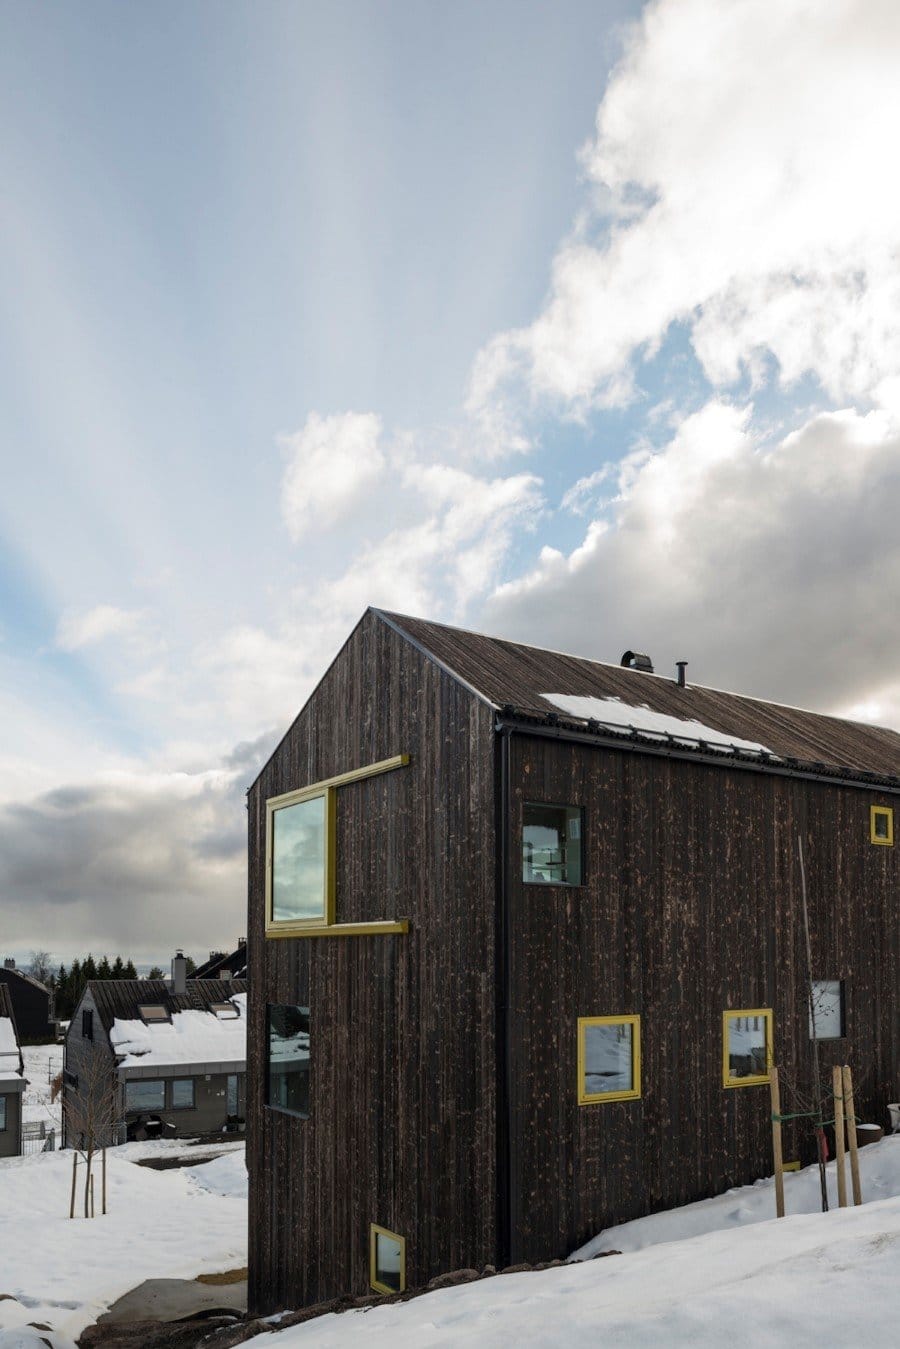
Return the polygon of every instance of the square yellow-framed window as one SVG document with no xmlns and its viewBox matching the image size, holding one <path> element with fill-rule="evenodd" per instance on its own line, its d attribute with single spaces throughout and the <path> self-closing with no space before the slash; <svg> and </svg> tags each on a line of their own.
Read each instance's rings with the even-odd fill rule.
<svg viewBox="0 0 900 1349">
<path fill-rule="evenodd" d="M 334 923 L 335 857 L 335 795 L 333 787 L 297 791 L 267 802 L 267 826 L 266 919 L 267 931 L 294 930 Z"/>
<path fill-rule="evenodd" d="M 894 831 L 893 808 L 872 806 L 870 810 L 870 837 L 873 844 L 884 846 L 893 846 L 894 840 Z"/>
<path fill-rule="evenodd" d="M 641 1096 L 641 1064 L 640 1017 L 635 1015 L 578 1018 L 578 1101 L 580 1105 L 636 1099 Z"/>
<path fill-rule="evenodd" d="M 773 1013 L 771 1008 L 727 1010 L 723 1014 L 723 1087 L 741 1087 L 767 1083 L 773 1060 Z"/>
<path fill-rule="evenodd" d="M 375 1224 L 370 1224 L 370 1249 L 369 1253 L 370 1267 L 370 1286 L 378 1292 L 389 1294 L 406 1291 L 406 1239 Z"/>
</svg>

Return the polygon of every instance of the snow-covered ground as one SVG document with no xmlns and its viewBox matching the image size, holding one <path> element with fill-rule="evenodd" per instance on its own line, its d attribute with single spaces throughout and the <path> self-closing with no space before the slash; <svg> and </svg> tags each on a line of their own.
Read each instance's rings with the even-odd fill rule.
<svg viewBox="0 0 900 1349">
<path fill-rule="evenodd" d="M 638 1349 L 709 1349 L 783 1346 L 798 1349 L 895 1343 L 900 1322 L 900 1138 L 890 1138 L 861 1151 L 864 1206 L 821 1214 L 801 1212 L 818 1180 L 816 1168 L 786 1178 L 788 1218 L 775 1220 L 771 1181 L 608 1231 L 600 1244 L 626 1253 L 542 1272 L 504 1275 L 441 1291 L 405 1303 L 328 1316 L 247 1342 L 259 1349 L 349 1349 L 431 1349 L 468 1344 L 484 1349 L 506 1349 L 511 1343 L 541 1349 L 593 1349 L 599 1343 Z"/>
<path fill-rule="evenodd" d="M 58 1349 L 71 1349 L 78 1334 L 114 1301 L 149 1277 L 190 1278 L 202 1272 L 218 1272 L 244 1266 L 247 1259 L 246 1174 L 240 1145 L 229 1144 L 226 1153 L 206 1165 L 161 1171 L 135 1165 L 137 1157 L 185 1151 L 186 1144 L 128 1144 L 108 1151 L 108 1215 L 90 1220 L 68 1218 L 72 1167 L 72 1152 L 45 1153 L 0 1162 L 0 1349 L 36 1349 L 42 1333 Z M 31 1321 L 51 1327 L 51 1334 L 26 1329 Z M 100 1209 L 100 1173 L 98 1160 L 95 1183 L 96 1208 Z"/>
<path fill-rule="evenodd" d="M 24 1046 L 22 1051 L 24 1060 L 25 1076 L 29 1084 L 26 1088 L 24 1098 L 24 1121 L 29 1122 L 43 1122 L 59 1131 L 61 1122 L 61 1107 L 59 1098 L 52 1104 L 50 1099 L 52 1079 L 63 1069 L 63 1047 L 60 1043 L 47 1045 Z"/>
</svg>

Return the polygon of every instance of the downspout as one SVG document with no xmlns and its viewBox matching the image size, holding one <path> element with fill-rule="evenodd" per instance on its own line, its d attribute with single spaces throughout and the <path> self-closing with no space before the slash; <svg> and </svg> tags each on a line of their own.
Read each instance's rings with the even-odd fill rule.
<svg viewBox="0 0 900 1349">
<path fill-rule="evenodd" d="M 511 1069 L 510 1052 L 512 1021 L 510 1002 L 510 929 L 509 896 L 510 843 L 509 832 L 511 737 L 514 728 L 507 724 L 498 727 L 499 741 L 499 787 L 497 916 L 496 935 L 496 1047 L 497 1069 L 496 1133 L 497 1145 L 496 1171 L 497 1181 L 497 1267 L 501 1268 L 513 1262 L 512 1199 L 512 1160 Z"/>
</svg>

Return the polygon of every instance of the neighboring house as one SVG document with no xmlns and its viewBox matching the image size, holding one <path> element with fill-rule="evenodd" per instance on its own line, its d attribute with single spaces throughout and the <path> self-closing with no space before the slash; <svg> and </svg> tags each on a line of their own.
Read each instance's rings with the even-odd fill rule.
<svg viewBox="0 0 900 1349">
<path fill-rule="evenodd" d="M 243 1128 L 245 1108 L 246 1016 L 246 985 L 245 981 L 187 980 L 182 956 L 173 961 L 173 980 L 115 980 L 89 981 L 73 1016 L 65 1042 L 64 1069 L 65 1097 L 63 1146 L 79 1146 L 88 1123 L 109 1143 L 156 1136 L 185 1136 Z"/>
<path fill-rule="evenodd" d="M 38 1042 L 53 1042 L 56 1038 L 54 996 L 51 990 L 29 974 L 16 969 L 14 959 L 6 959 L 0 969 L 0 984 L 8 988 L 15 1014 L 20 1039 L 23 1043 Z"/>
<path fill-rule="evenodd" d="M 18 1037 L 15 1016 L 8 989 L 4 984 L 0 984 L 0 1158 L 18 1156 L 22 1150 L 22 1106 L 24 1089 L 27 1084 L 24 1074 L 24 1064 Z"/>
<path fill-rule="evenodd" d="M 562 1257 L 604 1227 L 752 1181 L 772 1171 L 768 1065 L 782 1065 L 787 1114 L 811 1097 L 812 1051 L 798 843 L 803 842 L 820 1064 L 854 1066 L 860 1117 L 880 1122 L 898 1094 L 900 935 L 895 817 L 900 806 L 900 734 L 744 697 L 657 676 L 632 652 L 616 667 L 368 609 L 249 791 L 248 1130 L 251 1309 L 259 1314 L 341 1295 L 422 1285 L 444 1271 Z M 796 1121 L 785 1125 L 786 1157 L 812 1161 L 813 1132 Z"/>
<path fill-rule="evenodd" d="M 210 952 L 209 959 L 195 969 L 194 973 L 188 976 L 188 980 L 211 979 L 247 979 L 247 954 L 246 939 L 242 938 L 234 951 L 228 953 L 220 952 Z"/>
</svg>

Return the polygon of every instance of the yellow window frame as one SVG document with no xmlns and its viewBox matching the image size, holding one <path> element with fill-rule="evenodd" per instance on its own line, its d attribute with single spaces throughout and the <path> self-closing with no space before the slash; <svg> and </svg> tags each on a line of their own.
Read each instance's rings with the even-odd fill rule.
<svg viewBox="0 0 900 1349">
<path fill-rule="evenodd" d="M 390 1295 L 406 1290 L 406 1239 L 398 1234 L 378 1225 L 373 1223 L 370 1227 L 369 1246 L 369 1278 L 370 1286 L 378 1292 Z M 377 1239 L 379 1235 L 394 1241 L 400 1246 L 400 1289 L 396 1290 L 378 1282 L 376 1278 L 377 1270 Z"/>
<path fill-rule="evenodd" d="M 578 1018 L 577 1037 L 577 1093 L 579 1106 L 627 1100 L 641 1099 L 641 1054 L 640 1015 L 620 1015 Z M 632 1028 L 632 1087 L 629 1091 L 606 1093 L 587 1093 L 584 1089 L 586 1062 L 586 1032 L 589 1027 L 600 1025 L 617 1025 L 630 1024 Z"/>
<path fill-rule="evenodd" d="M 267 938 L 288 938 L 390 934 L 408 932 L 409 920 L 381 920 L 343 924 L 336 922 L 336 825 L 338 789 L 345 785 L 408 765 L 409 755 L 401 754 L 309 785 L 300 789 L 271 798 L 266 801 L 265 876 L 265 933 Z M 305 919 L 275 919 L 273 915 L 273 859 L 274 817 L 279 810 L 320 797 L 325 799 L 325 872 L 322 916 Z"/>
<path fill-rule="evenodd" d="M 722 1082 L 724 1088 L 737 1088 L 765 1084 L 769 1083 L 769 1071 L 774 1063 L 773 1048 L 773 1025 L 774 1017 L 772 1008 L 757 1008 L 753 1009 L 728 1009 L 722 1013 Z M 738 1017 L 762 1017 L 765 1023 L 766 1073 L 738 1078 L 732 1077 L 730 1073 L 728 1031 L 728 1021 Z"/>
<path fill-rule="evenodd" d="M 894 815 L 893 808 L 873 805 L 870 809 L 870 838 L 872 844 L 883 846 L 894 846 Z M 880 817 L 885 817 L 887 821 L 887 833 L 885 837 L 876 836 L 876 820 Z"/>
</svg>

